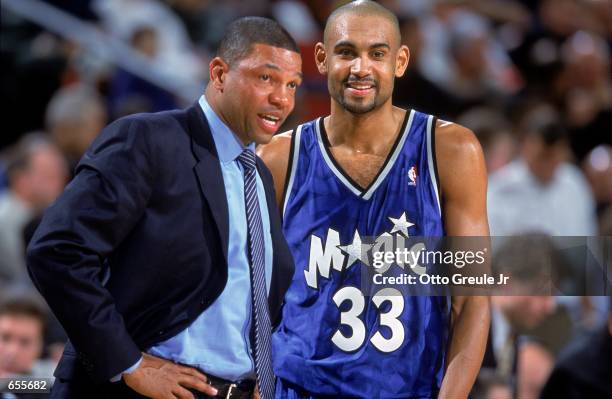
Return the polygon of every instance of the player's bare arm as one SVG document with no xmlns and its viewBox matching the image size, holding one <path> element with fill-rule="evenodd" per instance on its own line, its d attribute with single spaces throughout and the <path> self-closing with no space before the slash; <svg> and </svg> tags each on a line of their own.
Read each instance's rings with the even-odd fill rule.
<svg viewBox="0 0 612 399">
<path fill-rule="evenodd" d="M 436 127 L 436 153 L 441 186 L 445 227 L 448 236 L 489 236 L 486 207 L 486 196 L 487 176 L 483 153 L 478 141 L 471 131 L 459 125 L 444 121 L 439 121 Z M 490 318 L 489 299 L 485 297 L 469 296 L 454 296 L 452 300 L 452 326 L 449 347 L 447 353 L 447 368 L 442 384 L 439 398 L 463 398 L 467 397 L 479 371 L 484 354 L 489 330 Z"/>
<path fill-rule="evenodd" d="M 285 187 L 284 186 L 288 167 L 291 143 L 292 131 L 288 131 L 277 135 L 268 144 L 259 146 L 256 151 L 258 156 L 261 158 L 269 169 L 273 177 L 276 195 L 276 200 L 280 209 L 282 206 L 281 202 L 283 197 Z"/>
</svg>

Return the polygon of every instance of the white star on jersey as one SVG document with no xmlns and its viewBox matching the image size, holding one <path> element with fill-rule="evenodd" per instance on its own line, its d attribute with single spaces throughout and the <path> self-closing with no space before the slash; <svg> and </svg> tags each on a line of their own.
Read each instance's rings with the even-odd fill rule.
<svg viewBox="0 0 612 399">
<path fill-rule="evenodd" d="M 360 236 L 357 230 L 355 230 L 353 241 L 351 244 L 343 246 L 338 245 L 337 248 L 349 255 L 346 266 L 347 270 L 354 262 L 358 260 L 367 265 L 369 265 L 369 262 L 366 253 L 373 246 L 370 244 L 363 244 Z"/>
<path fill-rule="evenodd" d="M 398 218 L 387 217 L 393 223 L 393 227 L 390 233 L 392 234 L 396 232 L 400 232 L 402 234 L 407 238 L 409 237 L 408 228 L 415 225 L 408 221 L 407 217 L 404 211 L 401 216 Z"/>
</svg>

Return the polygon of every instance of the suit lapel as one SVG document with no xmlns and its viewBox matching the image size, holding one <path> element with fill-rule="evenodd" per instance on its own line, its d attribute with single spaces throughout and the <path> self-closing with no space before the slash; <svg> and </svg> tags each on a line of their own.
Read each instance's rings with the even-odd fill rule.
<svg viewBox="0 0 612 399">
<path fill-rule="evenodd" d="M 226 261 L 228 257 L 227 253 L 229 237 L 229 214 L 225 187 L 219 160 L 209 126 L 202 111 L 197 103 L 188 110 L 188 116 L 191 138 L 192 136 L 192 150 L 198 162 L 194 168 L 202 193 L 208 203 L 220 234 L 223 253 Z"/>
</svg>

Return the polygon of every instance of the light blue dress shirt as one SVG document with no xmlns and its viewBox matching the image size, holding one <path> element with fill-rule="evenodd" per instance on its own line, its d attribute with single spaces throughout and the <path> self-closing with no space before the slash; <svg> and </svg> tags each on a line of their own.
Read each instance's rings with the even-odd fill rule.
<svg viewBox="0 0 612 399">
<path fill-rule="evenodd" d="M 206 373 L 229 380 L 236 380 L 255 377 L 254 364 L 249 336 L 251 323 L 251 292 L 250 269 L 247 252 L 247 228 L 244 193 L 244 171 L 237 158 L 245 148 L 236 136 L 214 111 L 202 95 L 199 102 L 209 124 L 219 158 L 227 199 L 229 215 L 228 279 L 225 288 L 217 300 L 208 308 L 187 328 L 175 336 L 149 349 L 150 354 L 195 367 Z M 272 271 L 272 248 L 270 230 L 269 215 L 264 187 L 259 174 L 257 174 L 257 189 L 265 239 L 265 264 L 267 288 L 269 293 Z M 254 151 L 254 143 L 248 146 Z"/>
</svg>

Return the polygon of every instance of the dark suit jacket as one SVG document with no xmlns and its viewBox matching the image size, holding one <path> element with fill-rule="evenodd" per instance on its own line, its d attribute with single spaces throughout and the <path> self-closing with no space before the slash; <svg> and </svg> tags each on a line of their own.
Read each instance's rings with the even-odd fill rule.
<svg viewBox="0 0 612 399">
<path fill-rule="evenodd" d="M 75 177 L 60 197 L 47 211 L 28 248 L 27 262 L 31 278 L 63 325 L 70 339 L 55 374 L 60 380 L 82 388 L 96 384 L 102 389 L 110 379 L 135 363 L 143 350 L 175 335 L 187 326 L 218 297 L 225 287 L 228 272 L 227 257 L 229 220 L 225 189 L 214 142 L 202 111 L 197 104 L 187 109 L 129 116 L 110 124 L 100 135 L 78 165 Z M 282 234 L 271 175 L 259 158 L 256 164 L 266 190 L 274 255 L 269 303 L 271 318 L 277 323 L 284 294 L 292 278 L 293 260 Z M 101 282 L 109 269 L 110 277 L 104 286 Z"/>
</svg>

